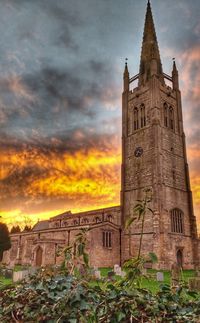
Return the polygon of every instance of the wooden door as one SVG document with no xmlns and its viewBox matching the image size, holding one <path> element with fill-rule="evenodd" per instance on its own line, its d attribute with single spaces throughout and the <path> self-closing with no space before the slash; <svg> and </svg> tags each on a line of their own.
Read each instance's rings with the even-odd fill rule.
<svg viewBox="0 0 200 323">
<path fill-rule="evenodd" d="M 42 261 L 43 251 L 41 247 L 39 246 L 36 252 L 36 266 L 39 267 L 42 265 Z"/>
</svg>

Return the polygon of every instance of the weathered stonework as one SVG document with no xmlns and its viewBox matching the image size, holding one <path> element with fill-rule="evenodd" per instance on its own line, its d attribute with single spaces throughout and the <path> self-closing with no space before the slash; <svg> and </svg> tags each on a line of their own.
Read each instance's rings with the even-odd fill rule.
<svg viewBox="0 0 200 323">
<path fill-rule="evenodd" d="M 133 256 L 137 255 L 141 230 L 141 222 L 134 222 L 130 230 L 125 230 L 125 222 L 133 213 L 133 209 L 137 200 L 143 198 L 145 188 L 151 188 L 153 197 L 151 205 L 153 213 L 147 213 L 145 220 L 142 254 L 146 255 L 150 252 L 154 252 L 158 258 L 157 268 L 170 269 L 173 262 L 178 262 L 186 269 L 193 268 L 199 265 L 200 245 L 197 235 L 196 219 L 193 212 L 193 205 L 186 154 L 185 137 L 183 129 L 181 98 L 178 81 L 178 73 L 175 62 L 173 64 L 172 77 L 163 73 L 157 40 L 150 5 L 148 1 L 143 40 L 139 74 L 130 79 L 127 64 L 125 65 L 124 78 L 124 90 L 122 96 L 122 163 L 121 186 L 121 206 L 74 214 L 67 212 L 52 218 L 48 221 L 42 221 L 35 225 L 31 232 L 16 234 L 11 234 L 12 248 L 4 253 L 3 262 L 11 265 L 18 263 L 36 266 L 61 263 L 63 259 L 57 255 L 57 250 L 73 241 L 80 228 L 87 227 L 91 229 L 88 233 L 88 250 L 90 257 L 90 265 L 100 267 L 111 267 L 115 264 L 119 264 Z M 113 241 L 110 246 L 105 247 L 103 240 L 104 232 L 110 232 Z M 138 80 L 137 88 L 130 89 L 132 82 Z M 165 79 L 171 82 L 171 88 L 165 84 Z"/>
</svg>

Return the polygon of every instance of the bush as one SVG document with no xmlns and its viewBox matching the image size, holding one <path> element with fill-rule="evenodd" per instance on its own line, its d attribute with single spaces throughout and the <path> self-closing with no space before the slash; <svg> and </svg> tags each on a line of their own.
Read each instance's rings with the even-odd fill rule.
<svg viewBox="0 0 200 323">
<path fill-rule="evenodd" d="M 126 278 L 114 283 L 106 282 L 92 286 L 88 280 L 69 275 L 65 276 L 60 270 L 48 268 L 42 270 L 27 280 L 15 286 L 11 286 L 6 288 L 0 292 L 0 322 L 8 323 L 15 322 L 25 323 L 32 322 L 47 322 L 51 323 L 55 322 L 65 323 L 69 322 L 73 323 L 78 322 L 82 323 L 113 322 L 145 322 L 199 322 L 200 310 L 200 300 L 197 293 L 189 291 L 187 286 L 181 286 L 177 289 L 173 290 L 167 285 L 163 285 L 158 293 L 155 295 L 148 290 L 135 287 L 128 288 Z"/>
</svg>

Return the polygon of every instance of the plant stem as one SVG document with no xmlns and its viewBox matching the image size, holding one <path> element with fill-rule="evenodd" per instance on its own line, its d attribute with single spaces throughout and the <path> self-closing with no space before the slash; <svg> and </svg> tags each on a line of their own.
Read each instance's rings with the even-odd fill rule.
<svg viewBox="0 0 200 323">
<path fill-rule="evenodd" d="M 138 255 L 137 259 L 139 259 L 141 254 L 142 242 L 143 236 L 144 226 L 144 222 L 146 210 L 146 197 L 145 199 L 143 212 L 142 219 L 142 225 L 140 238 L 140 242 L 139 246 Z"/>
</svg>

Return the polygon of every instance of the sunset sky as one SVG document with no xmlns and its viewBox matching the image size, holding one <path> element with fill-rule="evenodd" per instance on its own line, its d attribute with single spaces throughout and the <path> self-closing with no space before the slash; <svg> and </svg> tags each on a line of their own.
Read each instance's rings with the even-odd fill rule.
<svg viewBox="0 0 200 323">
<path fill-rule="evenodd" d="M 125 57 L 128 57 L 128 63 L 131 76 L 138 73 L 146 4 L 145 0 L 29 0 L 0 0 L 0 184 L 0 215 L 7 224 L 33 223 L 68 210 L 74 212 L 110 206 L 119 205 L 121 149 L 121 103 L 122 81 Z M 171 74 L 172 58 L 175 57 L 179 72 L 183 103 L 184 126 L 187 140 L 187 149 L 194 200 L 195 213 L 198 218 L 200 230 L 200 49 L 200 0 L 152 0 L 151 2 L 164 72 Z"/>
</svg>

